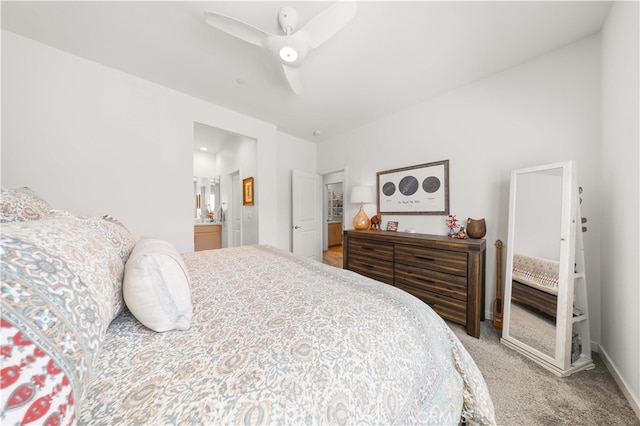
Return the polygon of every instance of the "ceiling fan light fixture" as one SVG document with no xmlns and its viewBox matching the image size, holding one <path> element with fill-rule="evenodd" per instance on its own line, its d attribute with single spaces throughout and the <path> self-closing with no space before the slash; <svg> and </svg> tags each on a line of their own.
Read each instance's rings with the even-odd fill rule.
<svg viewBox="0 0 640 426">
<path fill-rule="evenodd" d="M 293 48 L 289 46 L 285 46 L 280 49 L 279 54 L 280 58 L 284 61 L 288 63 L 292 63 L 296 61 L 298 58 L 298 52 Z"/>
<path fill-rule="evenodd" d="M 302 62 L 310 51 L 320 46 L 332 37 L 354 17 L 357 8 L 355 1 L 337 1 L 307 22 L 302 29 L 297 31 L 298 15 L 295 9 L 291 7 L 282 7 L 278 14 L 278 22 L 283 33 L 282 35 L 271 34 L 246 22 L 212 11 L 205 11 L 205 19 L 207 23 L 219 30 L 253 45 L 263 47 L 282 68 L 284 76 L 294 93 L 300 94 L 302 90 L 302 84 L 299 70 Z"/>
</svg>

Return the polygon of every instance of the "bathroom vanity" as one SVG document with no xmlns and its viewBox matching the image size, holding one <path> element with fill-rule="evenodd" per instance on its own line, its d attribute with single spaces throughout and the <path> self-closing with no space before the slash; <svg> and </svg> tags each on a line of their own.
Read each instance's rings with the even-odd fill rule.
<svg viewBox="0 0 640 426">
<path fill-rule="evenodd" d="M 199 251 L 213 249 L 218 249 L 222 247 L 222 227 L 220 223 L 206 223 L 199 223 L 194 225 L 194 251 Z"/>
</svg>

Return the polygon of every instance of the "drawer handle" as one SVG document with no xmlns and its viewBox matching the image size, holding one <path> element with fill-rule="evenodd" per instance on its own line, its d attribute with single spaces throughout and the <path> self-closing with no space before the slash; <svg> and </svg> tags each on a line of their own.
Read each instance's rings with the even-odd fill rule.
<svg viewBox="0 0 640 426">
<path fill-rule="evenodd" d="M 429 257 L 422 255 L 414 255 L 414 257 L 422 260 L 433 261 L 435 261 L 435 259 L 431 257 Z"/>
<path fill-rule="evenodd" d="M 374 251 L 375 249 L 374 247 L 368 246 L 364 246 L 364 245 L 360 247 L 364 250 Z"/>
<path fill-rule="evenodd" d="M 418 280 L 431 284 L 435 284 L 435 281 L 431 280 L 415 274 L 410 274 L 411 276 L 412 277 Z"/>
<path fill-rule="evenodd" d="M 375 269 L 375 266 L 374 265 L 366 264 L 363 263 L 362 265 L 367 268 L 370 269 Z"/>
</svg>

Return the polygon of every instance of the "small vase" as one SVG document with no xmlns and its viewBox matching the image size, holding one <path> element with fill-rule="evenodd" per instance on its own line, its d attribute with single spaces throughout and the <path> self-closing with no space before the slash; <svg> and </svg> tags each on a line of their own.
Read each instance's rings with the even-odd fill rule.
<svg viewBox="0 0 640 426">
<path fill-rule="evenodd" d="M 486 229 L 485 218 L 477 220 L 469 218 L 467 221 L 467 226 L 466 230 L 467 234 L 470 238 L 477 239 L 483 238 L 486 234 Z"/>
</svg>

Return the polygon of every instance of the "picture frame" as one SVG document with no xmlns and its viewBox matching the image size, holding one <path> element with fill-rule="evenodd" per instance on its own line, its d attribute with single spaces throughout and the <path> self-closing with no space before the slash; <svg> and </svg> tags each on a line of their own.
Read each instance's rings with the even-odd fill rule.
<svg viewBox="0 0 640 426">
<path fill-rule="evenodd" d="M 391 231 L 395 232 L 397 231 L 399 222 L 397 221 L 388 221 L 387 226 L 387 231 Z"/>
<path fill-rule="evenodd" d="M 249 177 L 242 180 L 242 184 L 243 192 L 243 206 L 249 206 L 254 205 L 254 177 Z"/>
<path fill-rule="evenodd" d="M 377 172 L 377 203 L 378 211 L 382 214 L 413 215 L 449 215 L 449 160 L 445 160 L 379 172 Z"/>
</svg>

